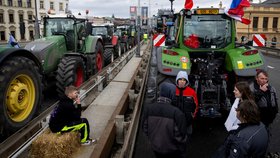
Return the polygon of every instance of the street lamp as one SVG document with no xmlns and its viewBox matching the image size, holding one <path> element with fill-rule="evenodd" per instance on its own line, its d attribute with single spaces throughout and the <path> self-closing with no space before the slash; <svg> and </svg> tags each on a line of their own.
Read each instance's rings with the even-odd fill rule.
<svg viewBox="0 0 280 158">
<path fill-rule="evenodd" d="M 141 17 L 140 12 L 141 11 L 140 4 L 140 0 L 138 0 L 138 4 L 137 19 L 137 48 L 136 57 L 140 57 L 140 26 L 141 28 L 140 19 L 140 15 Z"/>
<path fill-rule="evenodd" d="M 35 31 L 35 39 L 39 39 L 40 37 L 39 25 L 38 18 L 37 2 L 37 1 L 38 0 L 35 0 L 35 25 L 34 23 Z"/>
<path fill-rule="evenodd" d="M 173 8 L 173 2 L 176 0 L 169 0 L 171 3 L 171 13 L 173 14 L 174 13 Z"/>
</svg>

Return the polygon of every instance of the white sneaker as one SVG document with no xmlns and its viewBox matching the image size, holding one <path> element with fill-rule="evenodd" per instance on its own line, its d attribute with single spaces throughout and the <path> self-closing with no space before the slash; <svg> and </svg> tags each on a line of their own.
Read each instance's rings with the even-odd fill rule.
<svg viewBox="0 0 280 158">
<path fill-rule="evenodd" d="M 85 146 L 93 144 L 96 142 L 96 139 L 90 139 L 82 143 L 80 144 L 84 146 Z"/>
</svg>

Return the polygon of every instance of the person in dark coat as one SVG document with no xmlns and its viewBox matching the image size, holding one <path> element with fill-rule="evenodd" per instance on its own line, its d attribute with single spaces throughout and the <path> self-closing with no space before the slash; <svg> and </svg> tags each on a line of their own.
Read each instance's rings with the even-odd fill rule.
<svg viewBox="0 0 280 158">
<path fill-rule="evenodd" d="M 54 133 L 60 133 L 62 134 L 66 132 L 77 131 L 79 131 L 81 136 L 81 144 L 84 145 L 89 145 L 96 140 L 92 140 L 89 138 L 90 130 L 88 120 L 85 118 L 81 118 L 81 113 L 82 109 L 81 106 L 80 99 L 78 96 L 78 90 L 75 86 L 70 86 L 65 88 L 65 95 L 64 97 L 60 99 L 59 104 L 53 111 L 50 118 L 49 125 L 50 130 Z"/>
<path fill-rule="evenodd" d="M 186 157 L 187 129 L 186 130 L 187 124 L 186 119 L 184 113 L 179 109 L 171 104 L 171 99 L 174 95 L 174 92 L 170 88 L 168 83 L 162 83 L 160 87 L 160 96 L 156 103 L 146 104 L 144 107 L 142 122 L 142 127 L 144 132 L 148 137 L 151 144 L 156 157 L 161 158 L 184 158 Z"/>
<path fill-rule="evenodd" d="M 268 128 L 275 118 L 278 112 L 278 106 L 276 93 L 276 89 L 268 83 L 268 73 L 264 70 L 258 70 L 256 75 L 255 80 L 250 86 L 250 88 L 254 95 L 256 103 L 257 103 L 258 107 L 259 107 L 261 120 L 266 126 Z"/>
<path fill-rule="evenodd" d="M 243 100 L 236 109 L 237 117 L 240 121 L 239 127 L 234 131 L 229 134 L 224 143 L 217 151 L 212 158 L 226 158 L 224 157 L 231 158 L 264 158 L 268 144 L 268 133 L 264 124 L 260 121 L 260 117 L 258 108 L 254 101 L 250 100 Z"/>
</svg>

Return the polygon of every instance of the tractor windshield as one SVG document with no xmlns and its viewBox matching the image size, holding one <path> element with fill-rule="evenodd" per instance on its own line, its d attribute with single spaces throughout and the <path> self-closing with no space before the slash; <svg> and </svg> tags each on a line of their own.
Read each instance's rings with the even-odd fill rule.
<svg viewBox="0 0 280 158">
<path fill-rule="evenodd" d="M 74 20 L 69 18 L 65 19 L 61 18 L 47 18 L 49 19 L 45 19 L 45 35 L 46 37 L 59 34 L 66 34 L 67 31 L 72 30 L 74 31 L 74 27 L 73 29 L 74 24 Z"/>
<path fill-rule="evenodd" d="M 224 15 L 193 15 L 191 16 L 186 16 L 184 22 L 184 43 L 187 47 L 192 48 L 207 48 L 218 49 L 226 47 L 227 45 L 231 43 L 231 19 Z"/>
<path fill-rule="evenodd" d="M 103 36 L 101 35 L 107 35 L 108 34 L 107 29 L 106 27 L 93 27 L 92 30 L 92 35 L 98 35 L 101 36 L 99 35 Z"/>
</svg>

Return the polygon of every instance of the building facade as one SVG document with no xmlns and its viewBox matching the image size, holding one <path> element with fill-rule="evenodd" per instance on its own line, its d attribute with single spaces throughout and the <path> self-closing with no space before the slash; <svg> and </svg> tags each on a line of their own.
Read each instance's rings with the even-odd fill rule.
<svg viewBox="0 0 280 158">
<path fill-rule="evenodd" d="M 0 0 L 0 44 L 4 44 L 8 41 L 10 32 L 14 36 L 17 41 L 22 42 L 28 42 L 34 40 L 35 28 L 34 22 L 36 15 L 36 11 L 37 9 L 37 14 L 40 25 L 41 29 L 43 23 L 41 21 L 44 16 L 49 12 L 57 14 L 68 12 L 68 8 L 69 0 Z M 38 6 L 35 9 L 35 3 Z M 42 36 L 42 28 L 40 34 Z M 26 29 L 19 29 L 24 28 Z"/>
<path fill-rule="evenodd" d="M 238 41 L 241 42 L 241 38 L 242 36 L 246 37 L 249 41 L 251 41 L 254 34 L 265 34 L 267 43 L 268 48 L 272 45 L 271 41 L 272 42 L 276 40 L 278 49 L 280 46 L 280 32 L 279 34 L 280 28 L 280 0 L 267 0 L 267 1 L 257 4 L 251 4 L 251 6 L 245 9 L 244 14 L 245 12 L 244 17 L 250 19 L 251 23 L 248 25 L 243 24 L 239 22 L 237 24 L 237 33 Z"/>
<path fill-rule="evenodd" d="M 16 0 L 18 1 L 10 0 L 0 0 L 0 43 L 7 43 L 9 36 L 10 33 L 14 36 L 17 41 L 25 41 L 32 40 L 34 37 L 34 25 L 33 21 L 35 13 L 35 7 L 34 0 Z M 20 30 L 20 23 L 22 23 L 22 26 L 26 29 L 21 31 Z"/>
</svg>

